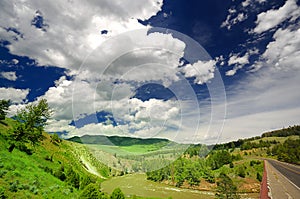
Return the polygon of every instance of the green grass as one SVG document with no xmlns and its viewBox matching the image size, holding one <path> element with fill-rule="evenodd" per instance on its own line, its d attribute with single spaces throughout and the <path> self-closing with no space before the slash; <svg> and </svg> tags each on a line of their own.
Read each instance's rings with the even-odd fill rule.
<svg viewBox="0 0 300 199">
<path fill-rule="evenodd" d="M 81 191 L 73 187 L 65 181 L 62 181 L 53 175 L 54 172 L 58 170 L 63 166 L 66 170 L 71 168 L 80 175 L 80 178 L 88 177 L 94 181 L 99 183 L 104 180 L 89 173 L 84 167 L 80 161 L 80 156 L 82 155 L 98 168 L 99 173 L 105 177 L 109 177 L 109 168 L 96 160 L 93 157 L 83 145 L 66 141 L 63 141 L 59 144 L 52 143 L 49 134 L 44 133 L 44 139 L 38 146 L 34 147 L 28 145 L 33 151 L 33 155 L 29 155 L 15 148 L 12 152 L 8 152 L 9 143 L 6 137 L 9 131 L 16 122 L 10 118 L 0 123 L 0 182 L 1 192 L 5 194 L 8 198 L 77 198 Z M 48 159 L 52 156 L 52 161 Z"/>
<path fill-rule="evenodd" d="M 11 152 L 8 151 L 10 144 L 7 138 L 10 130 L 17 122 L 11 119 L 7 119 L 0 122 L 0 198 L 24 198 L 79 198 L 84 186 L 78 189 L 66 180 L 62 181 L 53 174 L 60 170 L 63 166 L 66 173 L 72 169 L 79 176 L 80 182 L 88 178 L 94 183 L 100 184 L 107 179 L 111 178 L 112 175 L 119 175 L 117 171 L 103 164 L 95 155 L 88 145 L 78 143 L 64 140 L 58 144 L 52 143 L 50 135 L 46 133 L 43 133 L 44 139 L 40 144 L 34 147 L 27 144 L 27 146 L 33 151 L 32 155 L 29 155 L 16 148 Z M 119 147 L 106 145 L 92 145 L 96 151 L 104 148 L 108 151 L 113 152 L 122 151 L 125 155 L 129 152 Z M 92 174 L 87 170 L 87 165 L 84 164 L 83 159 L 91 166 L 96 169 L 100 177 Z M 128 197 L 131 198 L 144 198 L 137 196 L 135 197 Z M 152 150 L 153 148 L 149 147 L 148 149 Z"/>
</svg>

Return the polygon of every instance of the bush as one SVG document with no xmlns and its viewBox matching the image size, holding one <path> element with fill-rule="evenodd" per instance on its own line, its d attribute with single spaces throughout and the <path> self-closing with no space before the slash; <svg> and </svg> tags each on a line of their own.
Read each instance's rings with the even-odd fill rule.
<svg viewBox="0 0 300 199">
<path fill-rule="evenodd" d="M 59 171 L 54 172 L 53 176 L 54 174 L 54 176 L 62 181 L 65 181 L 66 180 L 66 176 L 62 170 L 57 170 Z"/>
<path fill-rule="evenodd" d="M 250 162 L 250 166 L 252 167 L 257 164 L 257 165 L 261 164 L 261 161 L 257 160 L 258 161 L 252 160 Z"/>
<path fill-rule="evenodd" d="M 84 188 L 84 189 L 80 195 L 80 198 L 87 199 L 101 198 L 102 194 L 97 185 L 98 184 L 92 183 L 88 185 Z"/>
<path fill-rule="evenodd" d="M 112 194 L 110 198 L 113 199 L 125 199 L 125 197 L 123 193 L 120 188 L 116 188 L 112 193 Z"/>
<path fill-rule="evenodd" d="M 231 178 L 224 173 L 221 173 L 219 177 L 219 181 L 217 183 L 216 193 L 217 191 L 216 195 L 215 193 L 216 198 L 221 199 L 226 199 L 224 198 L 233 199 L 237 199 L 241 198 L 237 195 L 237 188 L 234 184 Z"/>
<path fill-rule="evenodd" d="M 261 182 L 262 180 L 262 175 L 258 172 L 257 171 L 256 179 Z"/>
<path fill-rule="evenodd" d="M 246 174 L 245 171 L 245 167 L 243 166 L 239 166 L 237 170 L 237 175 L 243 178 L 245 178 Z"/>
</svg>

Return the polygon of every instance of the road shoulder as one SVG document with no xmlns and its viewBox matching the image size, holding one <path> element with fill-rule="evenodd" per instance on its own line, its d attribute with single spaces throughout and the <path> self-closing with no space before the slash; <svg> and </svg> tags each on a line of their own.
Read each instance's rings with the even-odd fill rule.
<svg viewBox="0 0 300 199">
<path fill-rule="evenodd" d="M 298 198 L 300 194 L 300 190 L 295 187 L 295 185 L 291 184 L 291 182 L 276 169 L 267 161 L 266 162 L 266 167 L 268 179 L 269 188 L 270 192 L 270 197 L 273 199 L 286 199 L 284 198 L 291 199 L 296 199 Z"/>
</svg>

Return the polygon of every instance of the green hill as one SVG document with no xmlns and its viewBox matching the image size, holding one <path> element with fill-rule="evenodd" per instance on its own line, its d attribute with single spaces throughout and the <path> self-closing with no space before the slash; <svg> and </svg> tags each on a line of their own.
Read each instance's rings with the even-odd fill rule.
<svg viewBox="0 0 300 199">
<path fill-rule="evenodd" d="M 87 144 L 91 144 L 108 145 L 122 146 L 141 145 L 165 145 L 169 143 L 170 143 L 170 141 L 166 139 L 156 138 L 147 138 L 147 139 L 128 137 L 114 136 L 94 135 L 85 135 L 80 137 L 76 136 L 68 139 L 70 141 Z"/>
<path fill-rule="evenodd" d="M 32 146 L 28 144 L 29 153 L 16 148 L 11 152 L 8 151 L 10 144 L 7 136 L 16 123 L 14 120 L 6 118 L 5 120 L 0 122 L 0 198 L 78 198 L 88 184 L 94 184 L 99 186 L 103 179 L 110 176 L 110 169 L 95 159 L 85 147 L 84 145 L 59 139 L 57 140 L 52 136 L 43 132 L 44 139 L 36 146 Z"/>
</svg>

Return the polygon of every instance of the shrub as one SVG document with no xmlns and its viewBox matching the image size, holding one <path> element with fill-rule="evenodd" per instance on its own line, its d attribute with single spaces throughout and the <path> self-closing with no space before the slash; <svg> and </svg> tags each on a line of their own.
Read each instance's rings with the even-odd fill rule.
<svg viewBox="0 0 300 199">
<path fill-rule="evenodd" d="M 66 180 L 66 176 L 62 170 L 57 170 L 59 171 L 54 172 L 53 176 L 54 174 L 54 176 L 62 181 L 65 181 Z"/>
<path fill-rule="evenodd" d="M 245 178 L 246 174 L 245 171 L 245 167 L 243 166 L 239 166 L 241 167 L 238 167 L 237 171 L 237 175 L 243 178 Z"/>
<path fill-rule="evenodd" d="M 257 171 L 256 179 L 261 182 L 262 180 L 262 175 L 258 172 Z"/>
<path fill-rule="evenodd" d="M 101 198 L 102 193 L 100 192 L 99 188 L 96 183 L 92 183 L 88 185 L 84 188 L 84 189 L 80 195 L 80 198 L 87 199 Z"/>
<path fill-rule="evenodd" d="M 125 199 L 125 197 L 123 193 L 120 188 L 118 188 L 114 189 L 114 191 L 112 193 L 111 197 L 109 198 L 114 199 Z"/>
</svg>

